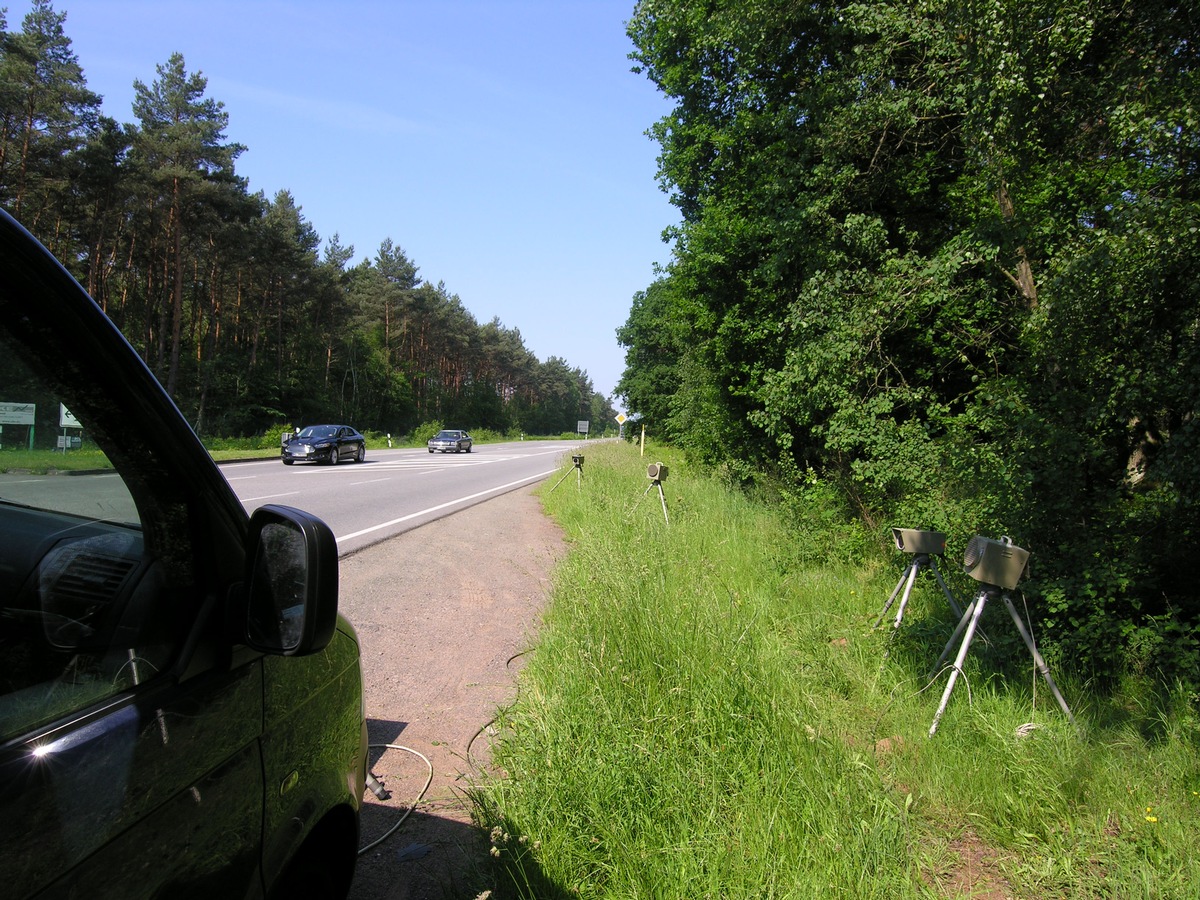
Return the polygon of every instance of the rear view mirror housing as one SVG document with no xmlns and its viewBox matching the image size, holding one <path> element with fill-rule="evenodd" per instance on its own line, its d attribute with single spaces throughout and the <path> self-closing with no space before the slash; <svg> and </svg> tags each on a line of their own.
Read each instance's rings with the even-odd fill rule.
<svg viewBox="0 0 1200 900">
<path fill-rule="evenodd" d="M 246 544 L 246 570 L 244 583 L 246 592 L 245 642 L 256 650 L 273 655 L 300 656 L 318 652 L 327 646 L 336 628 L 338 605 L 338 561 L 336 540 L 328 526 L 318 517 L 290 507 L 267 505 L 252 513 Z"/>
</svg>

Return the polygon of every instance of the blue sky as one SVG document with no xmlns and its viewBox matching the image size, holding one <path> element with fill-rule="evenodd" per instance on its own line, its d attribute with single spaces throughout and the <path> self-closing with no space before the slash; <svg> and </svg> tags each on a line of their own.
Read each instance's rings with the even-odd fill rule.
<svg viewBox="0 0 1200 900">
<path fill-rule="evenodd" d="M 634 293 L 647 287 L 670 253 L 660 234 L 679 218 L 655 182 L 657 147 L 644 133 L 669 107 L 646 77 L 632 73 L 625 27 L 634 0 L 338 0 L 54 0 L 91 89 L 104 97 L 104 114 L 130 123 L 134 79 L 150 84 L 173 52 L 182 52 L 188 70 L 208 78 L 207 97 L 223 102 L 229 117 L 227 138 L 248 148 L 235 165 L 252 192 L 288 190 L 324 243 L 333 234 L 355 249 L 355 261 L 373 257 L 385 237 L 404 249 L 424 280 L 444 283 L 482 324 L 495 317 L 520 331 L 528 348 L 543 360 L 554 354 L 587 371 L 597 390 L 611 395 L 625 363 L 614 332 L 626 320 Z M 8 28 L 18 30 L 30 4 L 9 1 Z"/>
</svg>

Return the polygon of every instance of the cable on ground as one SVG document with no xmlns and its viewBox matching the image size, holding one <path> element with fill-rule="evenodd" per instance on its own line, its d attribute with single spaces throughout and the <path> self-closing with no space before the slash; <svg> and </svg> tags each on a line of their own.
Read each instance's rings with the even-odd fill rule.
<svg viewBox="0 0 1200 900">
<path fill-rule="evenodd" d="M 426 764 L 428 768 L 428 776 L 424 785 L 412 803 L 396 823 L 381 836 L 358 850 L 358 855 L 361 856 L 381 843 L 397 831 L 415 809 L 424 796 L 432 782 L 433 776 L 433 767 L 428 758 L 418 751 L 402 745 L 388 743 L 386 744 L 368 744 L 369 748 L 376 748 L 393 749 L 407 752 L 421 758 Z M 374 775 L 368 771 L 369 780 L 378 782 Z M 379 790 L 383 790 L 381 784 Z M 375 787 L 371 788 L 375 793 Z"/>
</svg>

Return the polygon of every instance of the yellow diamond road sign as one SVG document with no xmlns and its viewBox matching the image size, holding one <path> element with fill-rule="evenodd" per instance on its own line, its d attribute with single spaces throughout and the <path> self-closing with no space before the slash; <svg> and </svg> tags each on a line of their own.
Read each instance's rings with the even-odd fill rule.
<svg viewBox="0 0 1200 900">
<path fill-rule="evenodd" d="M 616 420 L 619 424 L 623 424 L 627 419 L 624 413 L 620 413 L 616 416 Z"/>
</svg>

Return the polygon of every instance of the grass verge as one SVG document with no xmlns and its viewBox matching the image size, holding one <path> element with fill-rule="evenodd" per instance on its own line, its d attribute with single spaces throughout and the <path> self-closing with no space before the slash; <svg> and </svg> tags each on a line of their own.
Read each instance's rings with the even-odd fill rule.
<svg viewBox="0 0 1200 900">
<path fill-rule="evenodd" d="M 1117 695 L 1097 697 L 1051 657 L 1051 667 L 1081 727 L 1074 729 L 1008 639 L 975 643 L 936 735 L 927 735 L 946 680 L 927 676 L 955 624 L 937 584 L 918 584 L 900 632 L 872 627 L 907 559 L 831 568 L 810 563 L 815 524 L 781 518 L 666 454 L 670 474 L 662 484 L 667 514 L 635 448 L 619 444 L 588 447 L 582 478 L 550 478 L 543 489 L 544 504 L 566 530 L 573 551 L 562 565 L 514 704 L 501 712 L 492 772 L 468 791 L 479 823 L 492 833 L 497 897 L 673 898 L 944 897 L 1199 897 L 1200 729 L 1195 696 L 1133 678 Z M 982 623 L 990 637 L 1014 630 L 1001 603 L 994 603 Z M 960 598 L 972 592 L 950 572 L 951 587 Z"/>
</svg>

